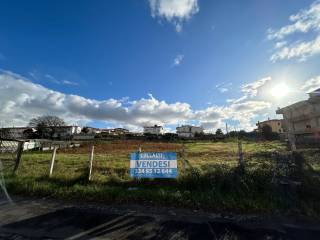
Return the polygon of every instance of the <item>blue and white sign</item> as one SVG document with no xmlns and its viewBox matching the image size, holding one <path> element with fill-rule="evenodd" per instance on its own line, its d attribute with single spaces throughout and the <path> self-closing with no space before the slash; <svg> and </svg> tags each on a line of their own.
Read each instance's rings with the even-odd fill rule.
<svg viewBox="0 0 320 240">
<path fill-rule="evenodd" d="M 176 178 L 178 173 L 177 168 L 177 157 L 175 152 L 137 152 L 131 153 L 130 166 L 130 173 L 131 177 L 138 178 Z"/>
</svg>

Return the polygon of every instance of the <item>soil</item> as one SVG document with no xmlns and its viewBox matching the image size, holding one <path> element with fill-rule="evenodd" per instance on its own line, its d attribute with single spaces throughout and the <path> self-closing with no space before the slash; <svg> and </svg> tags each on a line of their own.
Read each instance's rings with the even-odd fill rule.
<svg viewBox="0 0 320 240">
<path fill-rule="evenodd" d="M 51 199 L 31 199 L 15 196 L 14 201 L 14 206 L 3 201 L 0 205 L 0 239 L 138 239 L 220 239 L 319 239 L 320 233 L 320 224 L 318 220 L 299 217 L 268 216 L 222 215 L 212 213 L 171 208 L 158 208 L 140 205 L 117 205 L 91 204 L 59 201 Z"/>
</svg>

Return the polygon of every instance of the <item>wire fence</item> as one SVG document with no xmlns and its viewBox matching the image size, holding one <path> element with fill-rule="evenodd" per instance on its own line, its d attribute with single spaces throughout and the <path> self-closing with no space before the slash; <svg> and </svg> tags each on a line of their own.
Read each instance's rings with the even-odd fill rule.
<svg viewBox="0 0 320 240">
<path fill-rule="evenodd" d="M 23 150 L 23 146 L 24 142 L 23 141 L 9 140 L 0 139 L 0 188 L 2 192 L 5 196 L 9 203 L 13 203 L 12 199 L 8 193 L 6 186 L 5 179 L 4 175 L 8 170 L 14 172 L 16 171 L 21 158 L 21 155 Z"/>
<path fill-rule="evenodd" d="M 2 168 L 5 170 L 8 168 L 15 172 L 16 171 L 18 166 L 21 159 L 24 143 L 24 141 L 16 140 L 12 140 L 0 139 L 0 160 L 2 164 Z"/>
<path fill-rule="evenodd" d="M 214 144 L 218 145 L 220 143 L 209 142 L 206 146 L 200 142 L 196 142 L 190 147 L 190 143 L 179 143 L 157 142 L 135 141 L 131 140 L 123 141 L 79 141 L 75 142 L 63 141 L 39 141 L 32 150 L 25 148 L 26 144 L 22 141 L 0 139 L 0 159 L 4 171 L 16 173 L 19 167 L 19 174 L 26 174 L 37 176 L 40 174 L 49 176 L 62 177 L 75 177 L 83 175 L 87 175 L 89 180 L 103 180 L 110 177 L 125 179 L 129 178 L 129 154 L 133 152 L 167 152 L 169 151 L 177 153 L 178 167 L 180 175 L 185 174 L 196 169 L 203 171 L 207 171 L 218 166 L 226 166 L 236 168 L 240 174 L 250 168 L 265 164 L 273 172 L 273 177 L 272 181 L 279 182 L 284 184 L 291 181 L 290 179 L 298 179 L 292 173 L 301 168 L 301 155 L 299 161 L 297 156 L 287 151 L 283 151 L 283 147 L 272 145 L 266 142 L 262 142 L 258 145 L 261 149 L 252 151 L 240 141 L 231 143 L 218 149 L 209 148 Z M 22 150 L 27 150 L 23 154 Z M 21 155 L 23 159 L 21 164 Z"/>
</svg>

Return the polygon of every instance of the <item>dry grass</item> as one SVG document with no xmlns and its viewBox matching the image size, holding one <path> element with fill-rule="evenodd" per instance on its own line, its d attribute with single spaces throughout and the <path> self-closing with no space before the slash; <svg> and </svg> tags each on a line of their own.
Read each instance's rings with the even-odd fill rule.
<svg viewBox="0 0 320 240">
<path fill-rule="evenodd" d="M 317 216 L 320 212 L 320 197 L 316 190 L 319 186 L 319 177 L 309 176 L 309 170 L 305 172 L 305 177 L 302 182 L 302 193 L 295 193 L 293 202 L 280 194 L 272 182 L 274 163 L 272 156 L 274 152 L 288 153 L 285 146 L 279 142 L 243 142 L 244 157 L 246 165 L 245 172 L 241 176 L 237 172 L 237 155 L 238 145 L 237 141 L 205 142 L 171 143 L 131 141 L 95 142 L 95 152 L 92 181 L 87 182 L 88 162 L 91 143 L 83 145 L 79 148 L 72 149 L 58 150 L 52 178 L 48 178 L 51 152 L 24 152 L 18 173 L 14 177 L 8 173 L 7 178 L 9 190 L 17 193 L 34 194 L 44 196 L 50 195 L 61 198 L 73 198 L 107 202 L 130 203 L 134 202 L 194 208 L 212 209 L 217 211 L 254 212 L 297 211 L 302 214 Z M 130 178 L 128 173 L 129 165 L 129 154 L 138 150 L 140 145 L 143 151 L 173 151 L 178 152 L 178 168 L 180 172 L 177 179 L 145 179 L 139 180 Z M 308 163 L 312 169 L 312 173 L 319 174 L 320 158 L 314 158 L 319 152 L 304 151 L 304 154 Z M 184 157 L 188 160 L 187 171 L 182 173 L 182 148 L 186 149 Z M 292 210 L 292 204 L 294 205 L 296 210 Z M 133 186 L 135 190 L 131 190 Z"/>
</svg>

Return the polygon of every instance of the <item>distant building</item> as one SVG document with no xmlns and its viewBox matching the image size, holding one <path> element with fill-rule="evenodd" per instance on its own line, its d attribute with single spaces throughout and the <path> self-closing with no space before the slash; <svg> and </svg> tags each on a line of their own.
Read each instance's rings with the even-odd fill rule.
<svg viewBox="0 0 320 240">
<path fill-rule="evenodd" d="M 182 125 L 184 126 L 177 127 L 176 130 L 178 137 L 185 138 L 191 138 L 195 137 L 196 134 L 200 134 L 203 133 L 204 129 L 202 127 L 187 125 Z"/>
<path fill-rule="evenodd" d="M 81 132 L 82 128 L 78 126 L 58 126 L 56 127 L 47 127 L 45 131 L 44 130 L 45 134 L 44 135 L 48 137 L 47 135 L 50 134 L 52 138 L 63 139 L 71 139 L 74 135 L 82 133 Z M 53 132 L 50 132 L 51 131 Z"/>
<path fill-rule="evenodd" d="M 74 135 L 82 133 L 81 132 L 81 127 L 77 126 L 58 126 L 54 127 L 47 127 L 43 128 L 41 135 L 37 137 L 43 138 L 47 138 L 66 139 L 71 139 Z M 0 128 L 0 137 L 4 138 L 17 139 L 25 139 L 32 138 L 32 135 L 37 133 L 37 132 L 36 128 L 26 127 L 14 127 L 10 128 Z"/>
<path fill-rule="evenodd" d="M 13 139 L 24 139 L 28 137 L 29 136 L 27 136 L 30 131 L 34 132 L 35 130 L 34 128 L 26 127 L 9 127 L 5 128 L 0 128 L 0 137 L 4 138 Z"/>
<path fill-rule="evenodd" d="M 153 126 L 147 126 L 143 127 L 143 133 L 146 134 L 161 135 L 164 133 L 163 127 L 161 126 L 155 125 Z"/>
<path fill-rule="evenodd" d="M 105 135 L 109 135 L 111 133 L 112 129 L 102 128 L 100 130 L 100 134 Z"/>
<path fill-rule="evenodd" d="M 99 134 L 101 131 L 99 128 L 88 127 L 84 127 L 83 129 L 82 127 L 82 132 L 86 134 L 91 135 Z"/>
<path fill-rule="evenodd" d="M 116 128 L 111 130 L 111 134 L 116 135 L 124 135 L 129 133 L 129 130 L 124 128 Z"/>
<path fill-rule="evenodd" d="M 100 129 L 100 132 L 99 132 L 101 136 L 114 136 L 125 135 L 130 133 L 128 129 L 122 128 L 116 128 L 112 129 Z"/>
<path fill-rule="evenodd" d="M 260 122 L 259 121 L 256 125 L 257 127 L 257 131 L 260 132 L 262 131 L 263 126 L 267 125 L 271 127 L 272 131 L 272 132 L 281 134 L 285 132 L 283 125 L 283 120 L 281 119 L 268 119 L 268 120 Z"/>
<path fill-rule="evenodd" d="M 283 108 L 279 108 L 276 112 L 278 114 L 282 114 L 284 119 L 284 123 L 287 129 L 288 133 L 288 138 L 294 148 L 296 143 L 296 142 L 301 143 L 317 142 L 318 144 L 320 141 L 320 88 L 315 91 L 309 93 L 309 99 L 292 104 Z"/>
</svg>

